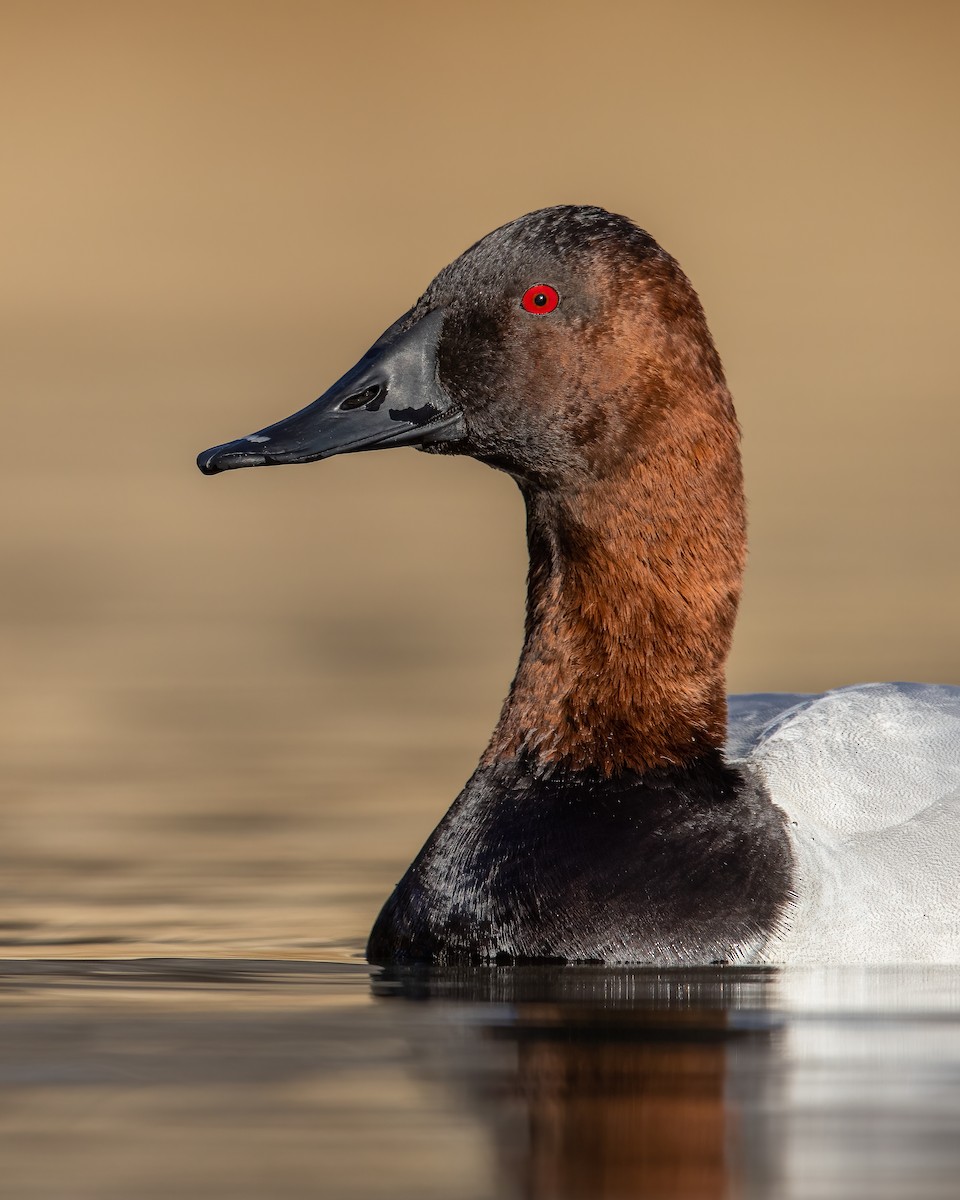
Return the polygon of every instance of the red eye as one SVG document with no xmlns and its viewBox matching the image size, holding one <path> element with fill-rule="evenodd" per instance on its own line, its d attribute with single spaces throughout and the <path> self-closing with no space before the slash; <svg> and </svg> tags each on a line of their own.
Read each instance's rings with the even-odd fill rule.
<svg viewBox="0 0 960 1200">
<path fill-rule="evenodd" d="M 558 306 L 560 301 L 560 295 L 552 286 L 545 284 L 537 284 L 527 289 L 522 298 L 521 303 L 523 309 L 529 313 L 542 314 L 553 312 Z"/>
</svg>

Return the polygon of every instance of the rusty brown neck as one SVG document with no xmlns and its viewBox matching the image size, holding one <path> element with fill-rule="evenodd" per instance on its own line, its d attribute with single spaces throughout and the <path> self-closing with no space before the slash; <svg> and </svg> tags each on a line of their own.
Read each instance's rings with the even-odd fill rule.
<svg viewBox="0 0 960 1200">
<path fill-rule="evenodd" d="M 522 757 L 547 773 L 560 766 L 612 775 L 687 763 L 724 743 L 726 720 L 724 665 L 733 631 L 745 554 L 744 514 L 737 427 L 725 388 L 687 422 L 672 414 L 649 451 L 610 477 L 570 489 L 525 492 L 530 559 L 525 640 L 516 676 L 483 763 Z"/>
</svg>

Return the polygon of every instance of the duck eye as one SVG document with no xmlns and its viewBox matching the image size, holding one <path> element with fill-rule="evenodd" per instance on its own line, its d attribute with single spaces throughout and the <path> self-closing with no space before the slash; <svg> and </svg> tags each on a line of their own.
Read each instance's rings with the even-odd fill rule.
<svg viewBox="0 0 960 1200">
<path fill-rule="evenodd" d="M 545 284 L 538 284 L 528 288 L 521 299 L 521 307 L 529 313 L 540 314 L 553 312 L 558 306 L 560 301 L 559 293 L 552 286 Z"/>
</svg>

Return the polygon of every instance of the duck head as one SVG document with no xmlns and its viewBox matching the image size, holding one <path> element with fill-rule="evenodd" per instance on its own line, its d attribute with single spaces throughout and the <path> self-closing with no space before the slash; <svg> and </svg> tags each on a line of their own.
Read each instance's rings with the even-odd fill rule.
<svg viewBox="0 0 960 1200">
<path fill-rule="evenodd" d="M 291 416 L 247 436 L 203 451 L 197 464 L 207 475 L 242 467 L 309 462 L 339 454 L 401 446 L 468 455 L 511 473 L 524 487 L 576 488 L 621 469 L 641 454 L 673 400 L 682 400 L 690 380 L 713 385 L 721 371 L 697 298 L 674 260 L 631 221 L 594 207 L 560 206 L 528 214 L 486 236 L 438 274 L 418 302 L 379 338 L 356 365 L 315 402 Z"/>
<path fill-rule="evenodd" d="M 732 632 L 744 559 L 744 520 L 737 424 L 721 366 L 697 296 L 675 260 L 630 220 L 593 207 L 561 206 L 530 213 L 486 236 L 439 273 L 416 304 L 382 335 L 355 367 L 314 403 L 285 420 L 201 453 L 197 464 L 208 475 L 240 467 L 308 462 L 344 453 L 406 445 L 431 452 L 469 455 L 512 474 L 526 497 L 530 556 L 527 635 L 516 678 L 487 755 L 490 761 L 524 756 L 551 771 L 558 762 L 613 773 L 677 763 L 722 744 L 725 730 L 724 664 Z"/>
</svg>

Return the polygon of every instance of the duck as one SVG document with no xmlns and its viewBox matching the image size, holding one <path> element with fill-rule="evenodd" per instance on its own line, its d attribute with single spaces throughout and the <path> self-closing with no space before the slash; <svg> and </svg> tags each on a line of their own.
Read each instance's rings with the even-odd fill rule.
<svg viewBox="0 0 960 1200">
<path fill-rule="evenodd" d="M 739 427 L 721 363 L 698 296 L 676 260 L 634 221 L 596 206 L 560 205 L 528 213 L 484 236 L 438 273 L 418 299 L 327 392 L 294 415 L 198 455 L 202 473 L 316 461 L 335 455 L 410 445 L 427 453 L 470 456 L 513 477 L 525 501 L 529 563 L 523 647 L 502 712 L 476 770 L 390 895 L 370 933 L 366 955 L 373 965 L 442 967 L 516 963 L 693 965 L 947 962 L 960 956 L 960 686 L 873 682 L 816 694 L 726 695 L 725 670 L 741 589 L 747 541 Z"/>
</svg>

